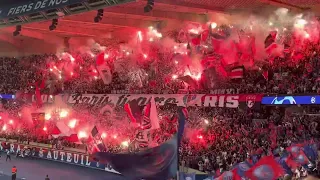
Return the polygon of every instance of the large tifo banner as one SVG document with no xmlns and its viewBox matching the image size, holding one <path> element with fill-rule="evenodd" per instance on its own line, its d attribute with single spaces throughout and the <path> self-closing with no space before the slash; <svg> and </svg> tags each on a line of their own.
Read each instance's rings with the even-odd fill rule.
<svg viewBox="0 0 320 180">
<path fill-rule="evenodd" d="M 65 6 L 82 2 L 87 0 L 31 0 L 19 1 L 19 3 L 16 3 L 15 0 L 12 0 L 6 4 L 6 6 L 1 7 L 0 10 L 0 18 L 8 18 L 17 16 L 30 14 L 35 13 L 41 11 L 45 11 L 51 9 L 61 8 Z"/>
<path fill-rule="evenodd" d="M 65 150 L 59 150 L 47 148 L 33 147 L 28 145 L 13 143 L 11 144 L 10 145 L 10 151 L 11 153 L 15 153 L 18 151 L 20 151 L 25 148 L 32 149 L 36 150 L 35 151 L 35 152 L 32 156 L 43 159 L 47 160 L 51 160 L 63 163 L 67 163 L 69 164 L 82 166 L 90 168 L 98 169 L 106 171 L 111 173 L 115 173 L 120 174 L 120 173 L 116 171 L 109 165 L 99 164 L 99 162 L 93 162 L 89 160 L 89 158 L 88 154 L 64 151 Z M 0 144 L 0 149 L 4 151 L 4 147 L 2 145 L 2 141 Z"/>
<path fill-rule="evenodd" d="M 153 97 L 157 105 L 162 106 L 169 104 L 180 106 L 191 106 L 214 107 L 239 108 L 259 108 L 263 95 L 264 94 L 227 94 L 223 95 L 207 94 L 138 94 L 133 95 L 127 94 L 67 94 L 61 94 L 56 96 L 42 95 L 42 102 L 48 104 L 53 103 L 56 101 L 62 101 L 67 104 L 86 104 L 94 106 L 100 106 L 109 105 L 112 107 L 119 106 L 123 106 L 131 100 L 136 99 L 141 106 L 149 103 L 152 97 Z M 31 96 L 29 97 L 24 97 L 25 102 L 35 101 L 35 96 Z"/>
<path fill-rule="evenodd" d="M 288 95 L 290 96 L 267 96 L 263 97 L 261 102 L 265 105 L 311 105 L 320 104 L 320 97 L 319 95 L 309 96 L 311 95 L 305 96 L 292 96 Z"/>
</svg>

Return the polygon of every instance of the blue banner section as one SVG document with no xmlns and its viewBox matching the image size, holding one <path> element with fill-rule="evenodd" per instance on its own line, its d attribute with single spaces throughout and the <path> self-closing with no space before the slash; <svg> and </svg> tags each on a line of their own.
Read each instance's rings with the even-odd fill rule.
<svg viewBox="0 0 320 180">
<path fill-rule="evenodd" d="M 82 166 L 84 167 L 97 169 L 112 173 L 121 174 L 112 168 L 110 164 L 101 164 L 98 162 L 93 161 L 90 159 L 88 154 L 73 152 L 62 150 L 53 149 L 49 147 L 41 147 L 31 146 L 23 144 L 9 144 L 3 145 L 7 142 L 0 142 L 0 150 L 4 151 L 9 149 L 11 153 L 23 152 L 25 153 L 25 157 L 29 156 L 29 154 L 37 158 L 48 160 L 57 161 L 62 163 L 66 163 L 74 165 Z"/>
<path fill-rule="evenodd" d="M 263 97 L 261 103 L 265 105 L 289 105 L 294 104 L 307 105 L 320 104 L 320 97 L 319 95 L 315 95 L 313 96 L 269 96 Z"/>
<path fill-rule="evenodd" d="M 1 3 L 3 4 L 0 9 L 0 19 L 8 18 L 17 16 L 30 14 L 51 9 L 60 8 L 69 5 L 86 1 L 88 0 L 17 0 L 19 1 L 14 0 L 10 0 L 10 3 L 5 4 Z"/>
<path fill-rule="evenodd" d="M 5 94 L 0 94 L 0 99 L 15 99 L 15 95 Z"/>
</svg>

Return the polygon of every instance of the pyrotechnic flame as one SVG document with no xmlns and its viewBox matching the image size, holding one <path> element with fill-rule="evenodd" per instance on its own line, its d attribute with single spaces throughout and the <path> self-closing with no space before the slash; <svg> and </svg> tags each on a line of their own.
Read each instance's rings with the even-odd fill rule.
<svg viewBox="0 0 320 180">
<path fill-rule="evenodd" d="M 45 116 L 45 120 L 50 120 L 51 118 L 51 114 L 50 113 L 46 113 Z"/>
<path fill-rule="evenodd" d="M 127 147 L 129 146 L 129 142 L 127 141 L 123 141 L 121 144 L 122 146 Z"/>
<path fill-rule="evenodd" d="M 107 134 L 106 133 L 102 133 L 101 137 L 104 138 L 108 137 L 107 136 Z"/>
<path fill-rule="evenodd" d="M 68 116 L 68 111 L 64 110 L 62 110 L 59 114 L 60 118 L 64 118 Z"/>
<path fill-rule="evenodd" d="M 71 120 L 68 125 L 69 127 L 73 129 L 74 128 L 75 128 L 77 121 L 78 120 L 73 119 L 75 120 Z"/>
<path fill-rule="evenodd" d="M 81 131 L 78 133 L 78 137 L 79 139 L 88 137 L 87 133 L 83 131 Z"/>
</svg>

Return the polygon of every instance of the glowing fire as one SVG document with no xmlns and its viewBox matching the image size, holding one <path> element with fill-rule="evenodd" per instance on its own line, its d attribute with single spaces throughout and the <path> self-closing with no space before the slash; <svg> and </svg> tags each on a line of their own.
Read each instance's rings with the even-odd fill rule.
<svg viewBox="0 0 320 180">
<path fill-rule="evenodd" d="M 78 133 L 78 137 L 79 139 L 88 137 L 87 133 L 83 131 L 81 131 Z"/>
<path fill-rule="evenodd" d="M 77 121 L 78 120 L 73 119 L 75 120 L 71 120 L 68 125 L 69 127 L 73 129 L 74 128 L 75 128 Z"/>
<path fill-rule="evenodd" d="M 68 116 L 68 111 L 64 110 L 62 110 L 59 115 L 60 115 L 60 118 L 64 118 Z"/>
</svg>

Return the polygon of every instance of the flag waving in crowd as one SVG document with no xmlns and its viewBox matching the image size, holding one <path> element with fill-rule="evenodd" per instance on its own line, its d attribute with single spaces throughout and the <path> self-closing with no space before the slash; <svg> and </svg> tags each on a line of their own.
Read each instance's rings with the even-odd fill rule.
<svg viewBox="0 0 320 180">
<path fill-rule="evenodd" d="M 126 154 L 128 153 L 120 154 L 114 154 L 106 152 L 98 152 L 94 154 L 94 159 L 101 161 L 106 161 L 110 163 L 114 169 L 129 178 L 149 178 L 155 180 L 161 180 L 169 178 L 175 176 L 177 171 L 178 155 L 177 156 L 179 142 L 183 134 L 185 122 L 187 118 L 187 112 L 185 108 L 179 108 L 178 113 L 178 119 L 179 123 L 178 132 L 168 141 L 164 143 L 159 146 L 143 151 L 133 154 Z"/>
<path fill-rule="evenodd" d="M 99 132 L 96 126 L 94 126 L 89 137 L 87 141 L 87 148 L 89 153 L 92 154 L 96 152 L 105 152 L 107 150 L 105 144 L 104 146 L 103 140 L 100 133 Z"/>
<path fill-rule="evenodd" d="M 261 179 L 268 180 L 273 180 L 284 175 L 284 172 L 281 166 L 276 162 L 272 156 L 266 156 L 262 158 L 261 158 L 258 163 L 254 165 L 251 169 L 246 172 L 246 176 L 250 178 L 252 180 L 263 180 Z"/>
<path fill-rule="evenodd" d="M 154 98 L 152 97 L 147 105 L 143 108 L 139 105 L 137 100 L 133 100 L 125 104 L 124 108 L 129 118 L 133 124 L 138 124 L 138 128 L 137 128 L 135 137 L 136 147 L 139 148 L 146 148 L 149 146 L 149 142 L 148 135 L 149 131 L 154 129 L 158 129 L 160 128 L 158 115 Z"/>
</svg>

